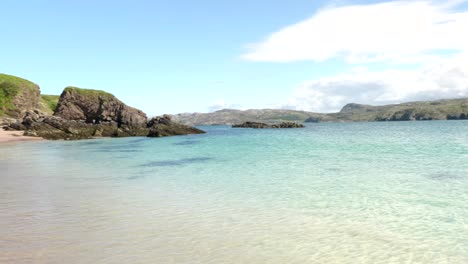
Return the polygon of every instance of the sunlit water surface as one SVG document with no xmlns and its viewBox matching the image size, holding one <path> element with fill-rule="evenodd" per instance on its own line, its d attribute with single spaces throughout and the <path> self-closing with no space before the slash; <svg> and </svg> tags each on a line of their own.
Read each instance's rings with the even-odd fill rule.
<svg viewBox="0 0 468 264">
<path fill-rule="evenodd" d="M 202 128 L 209 132 L 205 135 L 159 138 L 102 139 L 83 141 L 51 141 L 0 145 L 0 263 L 426 263 L 468 263 L 468 121 L 463 121 L 424 122 L 310 124 L 304 129 L 265 130 L 233 129 L 223 126 Z"/>
</svg>

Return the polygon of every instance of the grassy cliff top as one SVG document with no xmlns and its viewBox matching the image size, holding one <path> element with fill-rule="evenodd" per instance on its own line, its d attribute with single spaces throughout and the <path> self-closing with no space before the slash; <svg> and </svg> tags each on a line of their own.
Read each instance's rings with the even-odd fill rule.
<svg viewBox="0 0 468 264">
<path fill-rule="evenodd" d="M 38 85 L 32 82 L 22 78 L 10 75 L 4 74 L 0 74 L 0 87 L 2 87 L 7 83 L 13 87 L 20 89 L 25 88 L 33 90 L 38 88 Z"/>
<path fill-rule="evenodd" d="M 73 93 L 73 92 L 83 96 L 90 97 L 96 97 L 101 96 L 107 98 L 115 98 L 115 96 L 113 94 L 100 90 L 87 89 L 75 87 L 68 86 L 70 87 L 66 87 L 63 92 Z"/>
<path fill-rule="evenodd" d="M 39 92 L 39 86 L 32 82 L 15 76 L 4 74 L 0 74 L 0 115 L 3 115 L 12 110 L 17 109 L 13 103 L 13 99 L 17 96 L 24 94 L 34 94 Z"/>
</svg>

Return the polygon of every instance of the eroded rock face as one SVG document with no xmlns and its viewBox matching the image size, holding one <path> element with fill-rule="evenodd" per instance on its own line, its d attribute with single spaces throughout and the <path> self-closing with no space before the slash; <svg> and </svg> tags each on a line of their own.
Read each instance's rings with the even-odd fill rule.
<svg viewBox="0 0 468 264">
<path fill-rule="evenodd" d="M 305 126 L 304 125 L 292 122 L 284 122 L 277 124 L 273 124 L 271 125 L 263 123 L 255 122 L 246 122 L 244 123 L 231 126 L 234 128 L 252 128 L 257 129 L 276 128 L 302 128 Z"/>
<path fill-rule="evenodd" d="M 149 131 L 145 126 L 135 127 L 124 125 L 118 126 L 117 122 L 109 122 L 98 124 L 93 124 L 78 120 L 69 120 L 56 116 L 50 116 L 35 110 L 37 111 L 28 111 L 22 119 L 10 124 L 5 128 L 8 130 L 23 130 L 25 131 L 24 135 L 40 137 L 53 140 L 64 139 L 68 140 L 87 139 L 98 137 L 117 137 L 140 136 L 147 136 Z"/>
<path fill-rule="evenodd" d="M 173 122 L 168 114 L 162 116 L 153 118 L 148 122 L 147 126 L 149 130 L 148 137 L 161 137 L 177 135 L 200 134 L 206 133 L 198 128 L 188 126 Z"/>
<path fill-rule="evenodd" d="M 140 110 L 130 107 L 126 105 L 111 94 L 97 90 L 82 89 L 73 87 L 67 87 L 63 92 L 60 98 L 56 109 L 54 115 L 55 116 L 68 120 L 84 121 L 86 123 L 98 124 L 115 122 L 118 127 L 126 126 L 133 127 L 145 127 L 147 122 L 147 117 L 145 113 Z"/>
</svg>

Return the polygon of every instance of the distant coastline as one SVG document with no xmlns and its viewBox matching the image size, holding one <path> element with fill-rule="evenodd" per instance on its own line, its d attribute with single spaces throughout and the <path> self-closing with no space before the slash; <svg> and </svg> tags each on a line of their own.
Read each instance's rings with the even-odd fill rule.
<svg viewBox="0 0 468 264">
<path fill-rule="evenodd" d="M 323 122 L 366 122 L 389 121 L 419 121 L 442 120 L 464 120 L 468 119 L 468 98 L 463 98 L 459 99 L 446 99 L 431 101 L 410 102 L 406 103 L 380 106 L 375 106 L 351 103 L 344 106 L 339 113 L 316 113 L 312 112 L 280 109 L 255 109 L 245 110 L 225 109 L 210 113 L 185 113 L 173 115 L 172 118 L 175 122 L 179 122 L 186 125 L 229 125 L 247 122 L 260 122 L 270 124 L 284 122 L 314 123 Z"/>
</svg>

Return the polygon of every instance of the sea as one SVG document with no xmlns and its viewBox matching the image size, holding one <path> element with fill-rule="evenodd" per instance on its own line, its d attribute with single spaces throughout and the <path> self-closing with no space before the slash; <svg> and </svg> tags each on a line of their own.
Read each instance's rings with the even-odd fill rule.
<svg viewBox="0 0 468 264">
<path fill-rule="evenodd" d="M 0 144 L 0 263 L 260 263 L 407 263 L 468 264 L 468 121 L 421 121 L 413 122 L 330 123 L 307 124 L 304 129 L 245 129 L 226 126 L 202 126 L 207 134 L 158 138 L 111 138 L 76 141 L 48 141 Z"/>
</svg>

